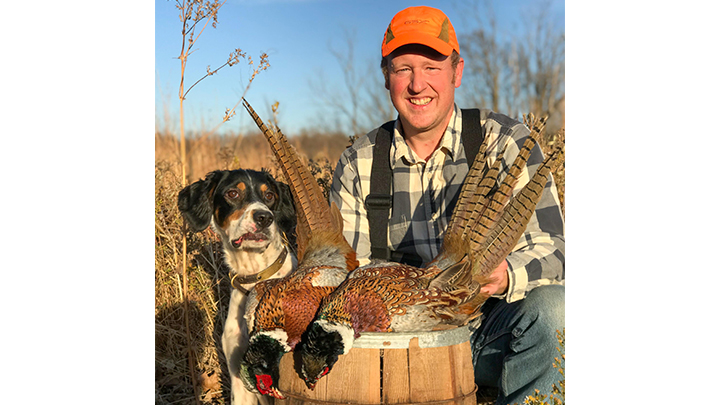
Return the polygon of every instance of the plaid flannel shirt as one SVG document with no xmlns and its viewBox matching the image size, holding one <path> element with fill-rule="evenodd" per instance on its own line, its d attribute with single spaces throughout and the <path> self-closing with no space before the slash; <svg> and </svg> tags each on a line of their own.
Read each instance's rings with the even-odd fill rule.
<svg viewBox="0 0 720 405">
<path fill-rule="evenodd" d="M 461 110 L 456 106 L 440 145 L 426 162 L 419 158 L 405 142 L 400 132 L 400 120 L 395 121 L 394 134 L 390 150 L 390 162 L 393 174 L 392 195 L 393 200 L 388 227 L 388 244 L 392 251 L 419 255 L 426 264 L 438 254 L 446 227 L 451 217 L 460 189 L 469 169 L 460 135 L 462 124 Z M 525 231 L 508 257 L 508 292 L 499 297 L 511 302 L 521 299 L 535 286 L 547 284 L 564 284 L 564 223 L 554 180 L 551 175 Z M 344 220 L 344 236 L 357 253 L 361 265 L 369 262 L 370 252 L 369 228 L 364 201 L 370 190 L 370 173 L 373 157 L 373 147 L 377 133 L 376 129 L 357 140 L 341 156 L 336 167 L 330 193 L 330 200 L 338 205 Z M 491 165 L 504 147 L 508 143 L 498 183 L 505 177 L 509 168 L 529 133 L 525 125 L 501 114 L 491 113 L 481 123 L 490 141 L 486 154 Z M 515 194 L 526 184 L 544 158 L 537 144 L 514 190 Z"/>
</svg>

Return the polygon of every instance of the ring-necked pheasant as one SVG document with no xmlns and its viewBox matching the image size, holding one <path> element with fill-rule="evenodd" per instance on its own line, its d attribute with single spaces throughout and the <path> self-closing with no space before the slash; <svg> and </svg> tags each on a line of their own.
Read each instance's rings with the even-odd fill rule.
<svg viewBox="0 0 720 405">
<path fill-rule="evenodd" d="M 414 332 L 446 329 L 466 324 L 480 315 L 480 307 L 489 296 L 479 289 L 489 281 L 489 275 L 507 257 L 523 233 L 547 182 L 553 160 L 560 153 L 559 148 L 541 164 L 531 179 L 516 196 L 512 198 L 513 188 L 545 123 L 541 121 L 536 123 L 505 178 L 499 187 L 495 187 L 501 163 L 500 157 L 488 168 L 485 161 L 486 138 L 464 182 L 439 254 L 423 268 L 388 262 L 372 262 L 352 272 L 344 282 L 325 299 L 299 348 L 302 361 L 301 374 L 307 386 L 313 389 L 318 379 L 330 372 L 339 355 L 347 353 L 361 332 Z"/>
<path fill-rule="evenodd" d="M 329 206 L 319 186 L 306 165 L 301 162 L 297 154 L 279 129 L 270 131 L 244 98 L 243 104 L 267 139 L 290 187 L 296 206 L 297 220 L 298 268 L 282 279 L 267 280 L 256 285 L 254 292 L 249 298 L 247 314 L 248 325 L 252 325 L 247 352 L 241 367 L 241 377 L 249 389 L 278 398 L 284 398 L 277 388 L 280 360 L 285 353 L 293 350 L 314 318 L 321 301 L 345 279 L 348 273 L 358 267 L 355 252 L 342 235 L 342 218 L 336 205 Z"/>
</svg>

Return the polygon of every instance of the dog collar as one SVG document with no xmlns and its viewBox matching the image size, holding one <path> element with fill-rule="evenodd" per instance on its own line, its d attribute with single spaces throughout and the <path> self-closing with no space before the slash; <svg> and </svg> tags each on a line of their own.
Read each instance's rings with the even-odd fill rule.
<svg viewBox="0 0 720 405">
<path fill-rule="evenodd" d="M 282 267 L 288 255 L 289 249 L 288 245 L 284 245 L 284 248 L 276 260 L 267 268 L 257 273 L 245 276 L 240 276 L 237 274 L 229 274 L 231 281 L 231 285 L 235 288 L 248 295 L 248 290 L 241 285 L 246 284 L 253 284 L 268 279 L 279 271 Z"/>
</svg>

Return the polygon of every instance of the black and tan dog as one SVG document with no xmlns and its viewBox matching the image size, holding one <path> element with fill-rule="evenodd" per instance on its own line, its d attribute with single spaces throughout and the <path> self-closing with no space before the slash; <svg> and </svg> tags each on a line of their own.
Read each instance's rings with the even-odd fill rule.
<svg viewBox="0 0 720 405">
<path fill-rule="evenodd" d="M 244 317 L 248 294 L 257 282 L 264 279 L 283 277 L 297 266 L 297 260 L 285 236 L 294 232 L 296 220 L 292 196 L 287 185 L 277 181 L 266 171 L 245 170 L 241 169 L 230 171 L 214 171 L 207 174 L 204 180 L 200 180 L 179 191 L 178 207 L 190 228 L 197 233 L 210 226 L 221 238 L 233 288 L 222 338 L 222 343 L 231 379 L 232 405 L 266 403 L 271 400 L 248 391 L 238 377 L 239 366 L 248 345 L 248 325 Z"/>
</svg>

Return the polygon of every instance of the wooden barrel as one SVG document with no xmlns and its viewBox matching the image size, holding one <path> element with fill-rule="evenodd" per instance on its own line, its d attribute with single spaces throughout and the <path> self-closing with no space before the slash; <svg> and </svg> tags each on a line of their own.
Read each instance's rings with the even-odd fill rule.
<svg viewBox="0 0 720 405">
<path fill-rule="evenodd" d="M 287 353 L 281 361 L 280 370 L 279 389 L 287 398 L 283 400 L 275 400 L 276 404 L 296 405 L 301 404 L 443 404 L 476 405 L 476 390 L 469 339 L 470 333 L 466 326 L 445 331 L 408 333 L 364 333 L 356 341 L 348 354 L 340 356 L 330 373 L 319 380 L 314 390 L 309 390 L 299 375 L 299 356 L 294 353 Z"/>
</svg>

